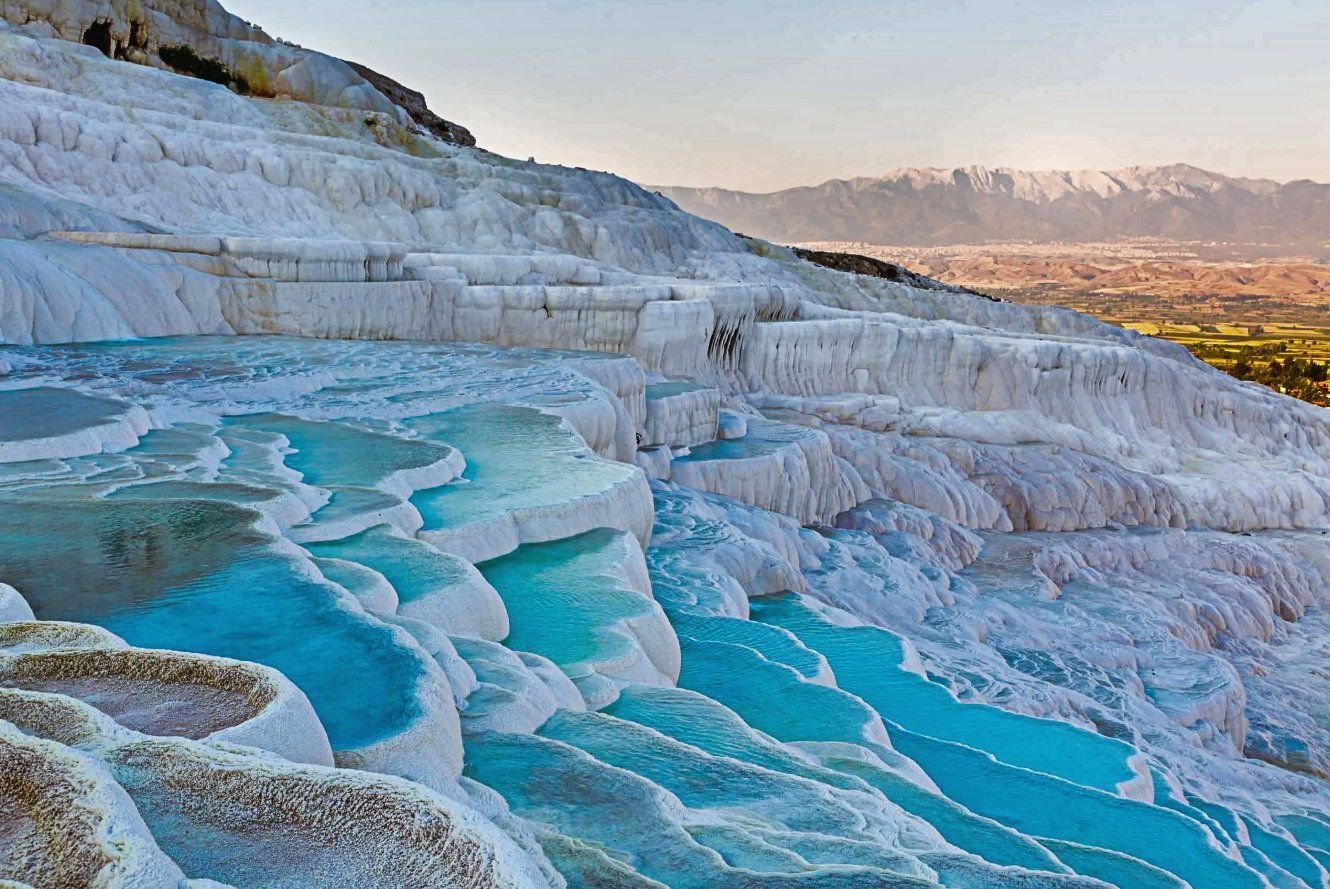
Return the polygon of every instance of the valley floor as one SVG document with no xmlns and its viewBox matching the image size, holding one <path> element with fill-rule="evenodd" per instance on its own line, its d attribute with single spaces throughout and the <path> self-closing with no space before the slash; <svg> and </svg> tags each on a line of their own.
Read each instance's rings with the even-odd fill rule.
<svg viewBox="0 0 1330 889">
<path fill-rule="evenodd" d="M 1236 378 L 1260 384 L 1312 404 L 1330 407 L 1330 327 L 1323 304 L 1306 305 L 1264 296 L 1173 298 L 1160 298 L 1145 288 L 1142 294 L 1116 295 L 1070 292 L 1050 288 L 1033 291 L 994 291 L 1004 298 L 1032 304 L 1065 305 L 1122 327 L 1181 344 L 1198 358 Z"/>
<path fill-rule="evenodd" d="M 1330 265 L 1309 257 L 1277 257 L 1270 247 L 1258 245 L 1184 244 L 1136 240 L 1101 244 L 992 244 L 926 248 L 892 247 L 836 242 L 813 245 L 901 263 L 950 285 L 967 287 L 1022 304 L 1069 307 L 1113 324 L 1184 345 L 1199 358 L 1233 376 L 1321 406 L 1330 406 L 1330 320 L 1325 305 L 1330 282 Z"/>
</svg>

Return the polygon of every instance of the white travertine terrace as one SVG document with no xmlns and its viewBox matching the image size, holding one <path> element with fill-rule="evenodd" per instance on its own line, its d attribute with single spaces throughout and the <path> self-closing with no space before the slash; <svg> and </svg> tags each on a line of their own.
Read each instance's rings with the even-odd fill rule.
<svg viewBox="0 0 1330 889">
<path fill-rule="evenodd" d="M 646 446 L 659 445 L 681 448 L 705 444 L 718 438 L 720 393 L 715 388 L 666 383 L 648 389 L 646 393 L 646 413 L 641 444 Z"/>
<path fill-rule="evenodd" d="M 342 61 L 278 42 L 203 0 L 0 0 L 0 687 L 0 797 L 38 802 L 0 809 L 0 879 L 40 885 L 194 885 L 433 886 L 641 886 L 1330 887 L 1330 618 L 1330 414 L 1206 369 L 1179 348 L 1065 312 L 832 272 L 724 230 L 612 175 L 526 163 L 434 140 Z M 159 50 L 179 44 L 245 78 L 252 95 L 167 71 Z"/>
<path fill-rule="evenodd" d="M 183 659 L 177 652 L 158 652 L 124 648 L 81 648 L 0 655 L 0 683 L 10 688 L 59 693 L 85 700 L 116 720 L 120 725 L 150 734 L 212 739 L 262 747 L 293 761 L 333 766 L 333 754 L 317 717 L 304 694 L 279 673 L 253 664 L 198 656 Z"/>
<path fill-rule="evenodd" d="M 110 777 L 105 767 L 67 747 L 29 735 L 0 719 L 0 754 L 4 777 L 0 779 L 0 799 L 4 799 L 0 827 L 6 839 L 5 860 L 0 877 L 20 885 L 97 885 L 123 887 L 175 887 L 183 878 L 182 872 L 156 845 L 126 792 Z"/>
<path fill-rule="evenodd" d="M 15 589 L 7 584 L 0 584 L 0 622 L 13 622 L 31 620 L 33 616 L 30 606 Z"/>
<path fill-rule="evenodd" d="M 66 884 L 124 887 L 184 885 L 181 870 L 227 876 L 209 885 L 261 885 L 285 872 L 299 874 L 303 885 L 424 885 L 446 873 L 447 885 L 532 887 L 541 883 L 514 846 L 476 814 L 409 782 L 366 773 L 297 764 L 252 747 L 143 734 L 122 727 L 94 708 L 68 696 L 0 688 L 0 754 L 7 759 L 7 792 L 42 794 L 31 809 L 36 831 L 19 824 L 19 834 L 30 846 L 3 865 L 0 875 L 47 886 L 58 876 L 53 867 L 71 871 Z M 191 831 L 172 829 L 171 820 L 188 819 Z M 152 812 L 146 826 L 135 808 Z M 22 817 L 23 806 L 6 810 Z"/>
<path fill-rule="evenodd" d="M 290 333 L 375 339 L 443 339 L 626 352 L 650 370 L 768 397 L 885 396 L 900 407 L 883 421 L 916 436 L 928 432 L 985 446 L 988 452 L 1040 445 L 1102 458 L 1120 470 L 1158 476 L 1162 485 L 1148 500 L 1106 492 L 1108 516 L 1232 529 L 1307 525 L 1326 512 L 1326 487 L 1314 476 L 1325 448 L 1325 423 L 1309 408 L 1293 408 L 1245 385 L 1203 374 L 1184 353 L 1068 313 L 927 291 L 796 266 L 776 250 L 771 260 L 752 255 L 743 242 L 611 177 L 515 163 L 421 140 L 413 157 L 348 129 L 335 143 L 303 135 L 288 115 L 199 81 L 159 75 L 56 42 L 31 39 L 20 30 L 5 33 L 2 161 L 13 239 L 0 242 L 0 273 L 7 295 L 0 332 L 10 342 L 46 342 L 193 333 Z M 1079 492 L 1021 505 L 1015 527 L 1069 529 Z M 1259 486 L 1216 485 L 1234 459 L 1260 459 L 1271 469 Z M 462 246 L 525 247 L 528 256 L 458 251 Z M 151 90 L 151 110 L 125 117 L 136 90 Z M 39 197 L 50 190 L 62 196 L 57 213 Z M 262 152 L 252 150 L 254 132 L 264 133 Z"/>
</svg>

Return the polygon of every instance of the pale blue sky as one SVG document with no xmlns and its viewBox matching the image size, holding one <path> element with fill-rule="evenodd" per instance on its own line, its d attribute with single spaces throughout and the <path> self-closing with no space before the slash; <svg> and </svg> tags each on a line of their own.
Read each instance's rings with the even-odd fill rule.
<svg viewBox="0 0 1330 889">
<path fill-rule="evenodd" d="M 296 43 L 365 63 L 423 91 L 438 112 L 473 129 L 482 146 L 509 155 L 609 170 L 645 183 L 769 190 L 856 175 L 875 175 L 897 166 L 1004 165 L 1031 168 L 1100 168 L 1185 162 L 1236 175 L 1330 180 L 1330 0 L 1175 0 L 1171 2 L 1054 0 L 761 2 L 509 0 L 321 0 L 316 4 L 255 0 L 222 0 L 230 10 Z"/>
</svg>

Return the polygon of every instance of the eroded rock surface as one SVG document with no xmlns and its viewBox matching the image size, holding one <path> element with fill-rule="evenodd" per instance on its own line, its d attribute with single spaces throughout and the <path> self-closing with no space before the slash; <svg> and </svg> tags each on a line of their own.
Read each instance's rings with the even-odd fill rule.
<svg viewBox="0 0 1330 889">
<path fill-rule="evenodd" d="M 430 109 L 421 93 L 367 67 L 354 62 L 346 62 L 350 67 L 395 104 L 404 109 L 415 122 L 440 139 L 465 146 L 475 146 L 475 137 L 465 127 L 442 118 Z"/>
</svg>

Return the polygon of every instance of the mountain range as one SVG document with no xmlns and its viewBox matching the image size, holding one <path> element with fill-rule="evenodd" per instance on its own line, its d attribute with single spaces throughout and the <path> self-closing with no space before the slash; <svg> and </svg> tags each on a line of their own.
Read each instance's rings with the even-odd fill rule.
<svg viewBox="0 0 1330 889">
<path fill-rule="evenodd" d="M 1282 183 L 1273 180 L 1230 177 L 1183 164 L 1155 167 L 1137 166 L 1114 171 L 1034 171 L 976 166 L 949 168 L 903 168 L 878 177 L 848 179 L 760 194 L 714 188 L 663 187 L 656 189 L 684 209 L 750 235 L 787 243 L 838 241 L 927 246 L 1002 241 L 1059 241 L 1086 242 L 1138 238 L 1259 245 L 1320 251 L 1330 240 L 1330 185 L 1304 180 Z"/>
</svg>

